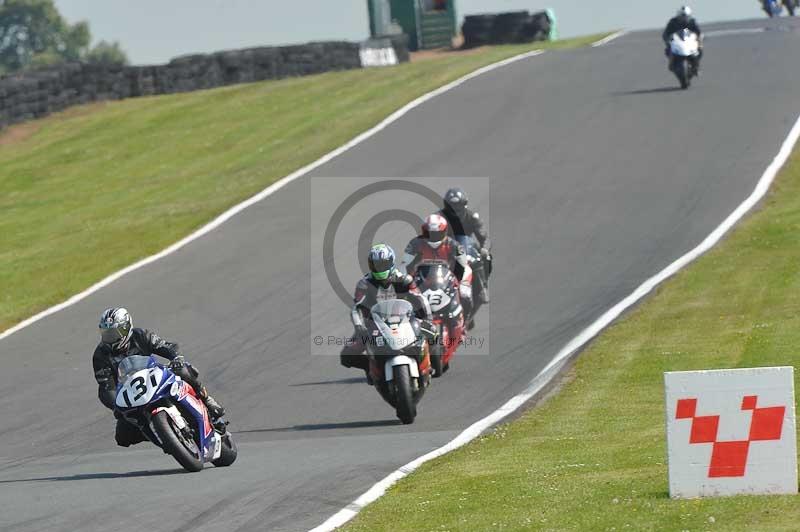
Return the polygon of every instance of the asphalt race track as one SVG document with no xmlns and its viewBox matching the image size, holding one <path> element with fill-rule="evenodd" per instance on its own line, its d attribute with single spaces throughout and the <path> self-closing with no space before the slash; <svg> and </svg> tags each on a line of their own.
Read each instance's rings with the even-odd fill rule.
<svg viewBox="0 0 800 532">
<path fill-rule="evenodd" d="M 548 53 L 492 71 L 422 105 L 382 132 L 315 171 L 313 177 L 300 179 L 169 257 L 133 273 L 75 305 L 0 341 L 0 509 L 0 531 L 303 530 L 316 526 L 397 467 L 437 447 L 523 389 L 564 344 L 637 285 L 695 246 L 750 193 L 800 112 L 800 24 L 784 19 L 717 26 L 707 42 L 703 75 L 688 92 L 677 91 L 656 32 L 630 33 L 604 47 Z M 474 204 L 489 219 L 496 259 L 491 303 L 474 334 L 489 337 L 491 355 L 457 357 L 450 373 L 436 382 L 423 399 L 416 424 L 403 427 L 359 373 L 341 368 L 336 357 L 311 355 L 313 336 L 350 332 L 348 313 L 326 282 L 323 269 L 314 256 L 323 241 L 316 220 L 371 177 L 432 177 L 488 177 L 464 181 Z M 225 404 L 241 450 L 239 460 L 230 468 L 185 475 L 174 460 L 149 443 L 122 450 L 113 441 L 114 418 L 97 401 L 90 361 L 100 310 L 111 305 L 127 305 L 137 326 L 155 328 L 162 336 L 179 341 L 187 357 L 198 366 L 213 393 Z M 401 207 L 424 215 L 431 206 L 386 194 L 358 204 L 343 222 L 335 248 L 336 265 L 348 290 L 357 280 L 356 241 L 364 221 L 374 212 Z M 377 234 L 399 248 L 413 235 L 407 224 L 391 223 Z M 427 182 L 438 191 L 452 181 L 433 178 Z M 768 28 L 763 32 L 737 32 L 741 28 Z"/>
</svg>

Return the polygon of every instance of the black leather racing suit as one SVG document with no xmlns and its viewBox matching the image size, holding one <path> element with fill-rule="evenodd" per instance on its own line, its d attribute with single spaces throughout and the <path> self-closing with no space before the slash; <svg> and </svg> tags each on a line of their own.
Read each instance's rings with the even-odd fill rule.
<svg viewBox="0 0 800 532">
<path fill-rule="evenodd" d="M 478 213 L 466 207 L 460 215 L 447 206 L 436 213 L 445 217 L 455 236 L 474 236 L 481 248 L 482 264 L 472 264 L 474 275 L 473 288 L 475 292 L 474 301 L 475 305 L 473 313 L 477 311 L 478 307 L 483 303 L 489 303 L 488 281 L 491 271 L 491 242 L 484 224 Z"/>
<path fill-rule="evenodd" d="M 702 31 L 694 18 L 683 15 L 679 15 L 671 18 L 662 34 L 662 39 L 666 45 L 665 54 L 670 58 L 670 49 L 669 42 L 672 35 L 684 29 L 688 29 L 697 35 L 700 43 L 699 54 L 694 63 L 695 69 L 699 69 L 701 60 L 703 55 L 703 48 Z"/>
<path fill-rule="evenodd" d="M 97 345 L 92 358 L 95 376 L 98 386 L 98 396 L 101 403 L 108 408 L 114 410 L 115 405 L 117 378 L 117 368 L 122 359 L 132 355 L 150 356 L 152 354 L 160 356 L 171 361 L 180 355 L 178 344 L 165 341 L 153 332 L 135 327 L 132 331 L 128 347 L 124 352 L 115 352 L 109 345 L 102 342 Z M 137 427 L 118 417 L 115 436 L 118 445 L 125 447 L 137 443 L 145 441 L 145 437 Z M 198 378 L 199 374 L 190 364 L 185 363 L 180 367 L 171 368 L 173 372 L 191 385 L 202 399 L 207 396 L 207 391 Z"/>
<path fill-rule="evenodd" d="M 351 310 L 351 320 L 356 331 L 342 350 L 340 356 L 341 364 L 346 367 L 355 367 L 367 370 L 369 366 L 368 360 L 364 354 L 365 346 L 360 336 L 366 325 L 365 319 L 373 305 L 377 304 L 379 292 L 384 292 L 390 297 L 408 300 L 412 305 L 418 318 L 430 322 L 432 316 L 430 306 L 427 300 L 419 291 L 413 278 L 395 268 L 390 274 L 386 281 L 376 281 L 371 274 L 367 274 L 357 283 L 354 295 L 354 304 Z"/>
</svg>

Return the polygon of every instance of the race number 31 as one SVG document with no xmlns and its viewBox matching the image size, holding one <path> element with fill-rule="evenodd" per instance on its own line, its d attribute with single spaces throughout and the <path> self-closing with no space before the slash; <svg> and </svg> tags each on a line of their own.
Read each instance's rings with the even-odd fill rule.
<svg viewBox="0 0 800 532">
<path fill-rule="evenodd" d="M 670 497 L 689 497 L 746 494 L 793 494 L 798 492 L 793 367 L 769 367 L 762 368 L 703 371 L 669 372 L 664 374 L 666 393 L 666 419 L 668 447 Z"/>
</svg>

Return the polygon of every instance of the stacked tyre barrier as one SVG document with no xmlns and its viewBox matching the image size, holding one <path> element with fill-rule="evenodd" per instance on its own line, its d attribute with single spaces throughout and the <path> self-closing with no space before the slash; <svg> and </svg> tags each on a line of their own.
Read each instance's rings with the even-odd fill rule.
<svg viewBox="0 0 800 532">
<path fill-rule="evenodd" d="M 471 48 L 484 45 L 522 43 L 547 40 L 550 33 L 552 23 L 546 12 L 532 14 L 526 11 L 466 16 L 462 26 L 463 48 Z"/>
<path fill-rule="evenodd" d="M 361 68 L 360 43 L 344 42 L 321 42 L 302 45 L 275 47 L 263 47 L 179 57 L 164 65 L 150 66 L 106 66 L 72 63 L 22 73 L 0 78 L 0 127 L 45 116 L 71 106 L 91 102 L 193 91 L 234 84 L 309 75 L 332 71 Z M 408 61 L 407 41 L 401 38 L 389 41 L 399 62 Z"/>
</svg>

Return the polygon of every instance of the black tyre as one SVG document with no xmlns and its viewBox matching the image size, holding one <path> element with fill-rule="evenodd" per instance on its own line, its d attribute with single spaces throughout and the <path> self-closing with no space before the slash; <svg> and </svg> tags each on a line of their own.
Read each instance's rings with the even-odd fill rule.
<svg viewBox="0 0 800 532">
<path fill-rule="evenodd" d="M 403 424 L 412 424 L 416 415 L 416 408 L 413 397 L 409 367 L 405 365 L 401 366 L 395 366 L 394 371 L 394 384 L 396 392 L 396 414 Z"/>
<path fill-rule="evenodd" d="M 438 341 L 430 346 L 430 360 L 431 366 L 434 372 L 433 377 L 437 378 L 441 377 L 444 371 L 443 366 L 443 356 L 444 346 Z"/>
<path fill-rule="evenodd" d="M 203 470 L 203 462 L 201 454 L 196 443 L 193 439 L 186 437 L 175 425 L 171 417 L 165 411 L 159 411 L 152 419 L 153 428 L 162 443 L 163 449 L 169 454 L 173 456 L 180 465 L 190 472 L 197 472 Z"/>
<path fill-rule="evenodd" d="M 683 59 L 677 62 L 676 69 L 676 74 L 680 82 L 681 89 L 688 89 L 690 85 L 690 68 L 687 59 Z"/>
<path fill-rule="evenodd" d="M 227 467 L 234 463 L 238 455 L 238 449 L 232 435 L 227 431 L 222 437 L 222 448 L 220 457 L 212 461 L 212 464 L 217 467 Z"/>
</svg>

